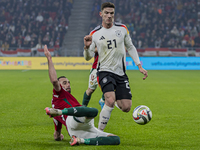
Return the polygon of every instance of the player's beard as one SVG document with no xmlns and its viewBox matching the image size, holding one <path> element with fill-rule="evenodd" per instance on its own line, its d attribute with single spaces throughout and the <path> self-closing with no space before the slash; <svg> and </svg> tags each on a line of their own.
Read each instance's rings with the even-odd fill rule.
<svg viewBox="0 0 200 150">
<path fill-rule="evenodd" d="M 66 91 L 70 93 L 71 93 L 71 88 L 66 88 Z"/>
<path fill-rule="evenodd" d="M 105 20 L 106 25 L 108 26 L 112 26 L 112 23 L 115 21 L 112 19 L 109 19 Z"/>
</svg>

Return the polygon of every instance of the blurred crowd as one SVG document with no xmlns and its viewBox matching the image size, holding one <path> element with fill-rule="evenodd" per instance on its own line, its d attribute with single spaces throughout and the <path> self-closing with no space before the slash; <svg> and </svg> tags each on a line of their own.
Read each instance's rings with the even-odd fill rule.
<svg viewBox="0 0 200 150">
<path fill-rule="evenodd" d="M 134 44 L 137 48 L 160 48 L 164 47 L 175 48 L 191 48 L 200 47 L 200 11 L 198 8 L 200 2 L 196 0 L 122 0 L 109 0 L 116 5 L 115 20 L 116 22 L 120 22 L 126 25 L 129 31 Z M 36 48 L 34 49 L 42 48 L 46 44 L 51 48 L 58 50 L 61 45 L 68 28 L 68 19 L 71 14 L 71 10 L 73 7 L 73 0 L 0 0 L 0 48 L 5 51 L 8 50 L 14 50 L 18 48 L 26 49 L 27 48 Z M 101 17 L 98 15 L 101 8 L 101 4 L 108 0 L 94 0 L 91 12 L 92 16 L 91 19 L 91 23 L 89 27 L 89 32 L 94 29 L 97 25 L 101 24 Z"/>
<path fill-rule="evenodd" d="M 63 40 L 64 36 L 67 31 L 68 27 L 68 19 L 71 13 L 71 9 L 73 8 L 73 0 L 1 0 L 0 3 L 0 46 L 3 51 L 10 50 L 14 50 L 18 48 L 26 49 L 27 48 L 42 48 L 46 43 L 48 47 L 52 48 L 59 49 L 60 46 Z"/>
<path fill-rule="evenodd" d="M 194 0 L 133 0 L 109 0 L 114 3 L 116 7 L 115 12 L 115 22 L 120 22 L 126 25 L 129 30 L 131 36 L 134 44 L 138 48 L 160 48 L 164 47 L 175 48 L 187 48 L 191 49 L 196 47 L 200 47 L 200 12 L 199 5 L 200 1 Z M 99 16 L 99 12 L 101 8 L 101 4 L 107 0 L 94 0 L 92 12 L 91 24 L 89 30 L 90 31 L 97 26 L 101 24 L 101 19 Z"/>
</svg>

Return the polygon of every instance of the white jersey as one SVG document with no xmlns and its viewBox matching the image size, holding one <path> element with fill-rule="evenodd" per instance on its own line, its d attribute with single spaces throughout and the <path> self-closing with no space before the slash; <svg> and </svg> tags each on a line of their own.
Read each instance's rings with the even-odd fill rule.
<svg viewBox="0 0 200 150">
<path fill-rule="evenodd" d="M 140 63 L 137 51 L 133 44 L 131 39 L 129 35 L 129 32 L 126 26 L 122 24 L 114 23 L 112 27 L 108 29 L 101 26 L 96 27 L 90 34 L 92 37 L 92 43 L 89 48 L 89 49 L 84 51 L 84 56 L 87 60 L 92 59 L 95 48 L 96 45 L 97 47 L 98 53 L 99 55 L 98 62 L 99 68 L 98 66 L 99 71 L 106 71 L 111 72 L 120 76 L 125 74 L 126 66 L 126 53 L 125 46 L 127 50 L 127 51 L 134 61 L 136 65 L 140 64 Z"/>
</svg>

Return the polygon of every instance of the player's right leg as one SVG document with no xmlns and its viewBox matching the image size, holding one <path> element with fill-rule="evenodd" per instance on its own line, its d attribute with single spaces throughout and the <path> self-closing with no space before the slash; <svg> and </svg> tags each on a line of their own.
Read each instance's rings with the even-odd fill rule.
<svg viewBox="0 0 200 150">
<path fill-rule="evenodd" d="M 112 110 L 114 109 L 115 103 L 115 86 L 116 84 L 113 74 L 108 72 L 98 72 L 98 81 L 101 87 L 103 94 L 104 92 L 105 100 L 105 104 L 100 114 L 99 119 L 98 129 L 102 130 L 103 131 L 107 124 L 110 118 Z"/>
<path fill-rule="evenodd" d="M 117 136 L 110 133 L 107 133 L 97 129 L 94 125 L 94 119 L 88 119 L 84 117 L 76 117 L 68 116 L 66 120 L 66 123 L 69 135 L 72 137 L 70 144 L 73 146 L 74 145 L 84 144 L 91 145 L 116 145 L 120 144 L 120 138 Z"/>
<path fill-rule="evenodd" d="M 72 136 L 72 138 L 70 144 L 71 145 L 73 145 L 71 146 L 83 144 L 90 145 L 118 145 L 120 144 L 120 140 L 119 136 L 115 136 L 111 135 L 113 136 L 102 137 L 90 138 L 86 139 L 75 137 L 77 136 Z"/>
</svg>

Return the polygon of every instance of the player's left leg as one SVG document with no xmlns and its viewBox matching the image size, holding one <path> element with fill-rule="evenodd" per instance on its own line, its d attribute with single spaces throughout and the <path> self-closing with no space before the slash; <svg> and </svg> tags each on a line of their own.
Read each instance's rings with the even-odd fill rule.
<svg viewBox="0 0 200 150">
<path fill-rule="evenodd" d="M 83 117 L 93 118 L 97 116 L 98 112 L 99 111 L 95 108 L 86 107 L 80 106 L 81 107 L 76 107 L 66 108 L 62 110 L 58 109 L 51 108 L 47 107 L 45 108 L 46 112 L 46 114 L 50 116 L 51 117 L 62 115 L 74 116 L 78 117 L 82 117 L 85 116 Z"/>
<path fill-rule="evenodd" d="M 87 106 L 91 98 L 92 93 L 96 90 L 90 89 L 88 86 L 88 88 L 85 92 L 83 96 L 82 106 L 83 104 L 83 106 Z"/>
<path fill-rule="evenodd" d="M 91 69 L 90 75 L 89 78 L 88 88 L 85 92 L 83 96 L 82 106 L 83 104 L 83 106 L 87 106 L 91 98 L 92 93 L 96 90 L 98 84 L 97 79 L 97 74 L 96 76 L 97 69 Z"/>
<path fill-rule="evenodd" d="M 132 99 L 131 101 L 132 96 L 131 91 L 129 85 L 129 83 L 127 75 L 126 74 L 124 76 L 118 77 L 117 76 L 117 81 L 116 92 L 115 90 L 116 96 L 117 106 L 124 112 L 129 112 L 131 108 L 132 104 Z"/>
<path fill-rule="evenodd" d="M 117 100 L 117 103 L 116 108 L 118 105 L 118 108 L 122 110 L 124 112 L 129 112 L 130 110 L 132 105 L 132 101 L 129 99 L 120 99 L 122 100 Z"/>
</svg>

